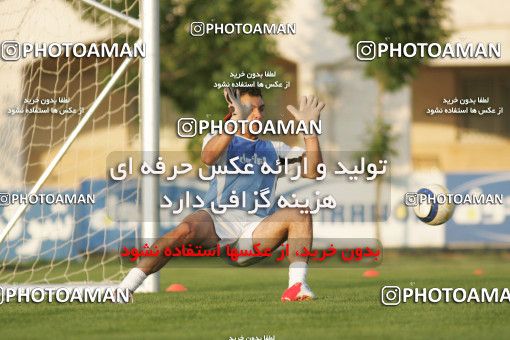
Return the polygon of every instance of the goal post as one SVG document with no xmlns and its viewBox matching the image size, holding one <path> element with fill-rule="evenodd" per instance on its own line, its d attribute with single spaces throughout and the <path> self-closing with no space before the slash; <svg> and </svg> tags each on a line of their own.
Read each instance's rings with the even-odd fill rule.
<svg viewBox="0 0 510 340">
<path fill-rule="evenodd" d="M 0 6 L 0 19 L 10 17 L 6 24 L 0 25 L 0 41 L 41 43 L 74 41 L 86 44 L 98 42 L 112 45 L 116 42 L 145 45 L 145 56 L 133 58 L 59 57 L 55 58 L 27 57 L 2 61 L 0 68 L 0 82 L 9 79 L 11 85 L 0 90 L 1 97 L 6 99 L 0 106 L 0 147 L 5 151 L 0 157 L 0 195 L 51 193 L 93 193 L 99 201 L 98 207 L 48 205 L 39 202 L 34 205 L 25 202 L 1 202 L 0 211 L 0 285 L 66 284 L 79 285 L 116 284 L 131 268 L 119 259 L 119 248 L 126 242 L 152 242 L 159 234 L 159 178 L 146 176 L 133 185 L 133 195 L 116 197 L 116 204 L 141 205 L 141 220 L 125 222 L 112 220 L 107 213 L 110 188 L 106 176 L 106 157 L 116 151 L 141 152 L 144 161 L 155 162 L 159 149 L 159 2 L 150 0 L 128 0 L 121 2 L 86 0 L 55 1 L 43 0 L 36 3 L 8 0 Z M 159 275 L 150 275 L 142 291 L 155 292 L 159 291 Z M 42 99 L 58 104 L 42 106 Z"/>
<path fill-rule="evenodd" d="M 142 117 L 142 141 L 143 159 L 152 165 L 157 161 L 159 150 L 160 101 L 159 95 L 160 90 L 159 37 L 159 1 L 142 0 L 141 12 L 142 26 L 142 39 L 146 44 L 146 56 L 141 63 L 142 69 L 141 73 Z M 142 177 L 142 241 L 151 244 L 159 235 L 159 179 L 157 175 Z M 155 292 L 159 290 L 159 272 L 151 275 L 145 280 L 141 290 Z"/>
</svg>

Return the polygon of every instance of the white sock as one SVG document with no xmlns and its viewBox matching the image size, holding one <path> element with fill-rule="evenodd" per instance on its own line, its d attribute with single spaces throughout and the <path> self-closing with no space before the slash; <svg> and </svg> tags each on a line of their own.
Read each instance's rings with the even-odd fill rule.
<svg viewBox="0 0 510 340">
<path fill-rule="evenodd" d="M 143 271 L 138 268 L 132 268 L 127 275 L 120 284 L 118 288 L 126 288 L 133 292 L 141 285 L 146 278 L 147 276 Z"/>
<path fill-rule="evenodd" d="M 307 269 L 307 263 L 305 262 L 294 262 L 290 264 L 289 269 L 289 287 L 299 282 L 304 283 L 306 279 Z"/>
</svg>

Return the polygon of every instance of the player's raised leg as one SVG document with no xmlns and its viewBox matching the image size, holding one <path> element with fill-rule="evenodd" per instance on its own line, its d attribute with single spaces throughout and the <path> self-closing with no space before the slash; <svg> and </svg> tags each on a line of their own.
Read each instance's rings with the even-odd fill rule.
<svg viewBox="0 0 510 340">
<path fill-rule="evenodd" d="M 214 224 L 209 214 L 205 211 L 197 211 L 187 216 L 176 228 L 169 232 L 152 244 L 151 248 L 162 250 L 168 247 L 173 248 L 178 247 L 184 244 L 189 244 L 200 245 L 206 248 L 212 248 L 220 241 L 215 232 Z M 119 285 L 120 288 L 126 288 L 133 292 L 141 285 L 147 276 L 158 271 L 169 261 L 171 257 L 165 256 L 161 250 L 160 255 L 156 257 L 145 257 L 138 263 L 137 267 L 132 269 Z"/>
<path fill-rule="evenodd" d="M 279 210 L 262 221 L 253 232 L 252 236 L 254 244 L 260 243 L 262 248 L 270 248 L 274 250 L 286 240 L 289 246 L 289 286 L 282 296 L 282 301 L 297 301 L 310 300 L 315 298 L 314 294 L 307 285 L 306 280 L 308 258 L 304 258 L 300 256 L 296 255 L 296 251 L 302 251 L 304 247 L 311 248 L 313 233 L 312 219 L 310 214 L 300 213 L 300 209 L 289 209 Z"/>
</svg>

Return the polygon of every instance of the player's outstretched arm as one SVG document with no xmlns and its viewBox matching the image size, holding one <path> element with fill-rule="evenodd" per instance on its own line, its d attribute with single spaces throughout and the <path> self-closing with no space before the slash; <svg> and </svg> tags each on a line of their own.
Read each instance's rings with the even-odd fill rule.
<svg viewBox="0 0 510 340">
<path fill-rule="evenodd" d="M 307 172 L 302 174 L 302 177 L 306 178 L 315 179 L 320 175 L 317 171 L 317 166 L 323 162 L 322 155 L 320 148 L 319 138 L 315 135 L 312 136 L 305 136 L 304 140 L 305 142 L 305 152 L 302 158 L 306 157 L 308 165 L 307 168 Z M 301 168 L 304 168 L 303 163 Z"/>
<path fill-rule="evenodd" d="M 288 111 L 293 115 L 296 120 L 304 121 L 308 127 L 310 123 L 312 121 L 318 122 L 320 118 L 320 112 L 325 108 L 325 103 L 319 101 L 317 97 L 312 95 L 307 97 L 305 96 L 301 97 L 298 109 L 291 105 L 287 106 Z M 318 164 L 323 162 L 318 136 L 312 133 L 313 134 L 304 135 L 305 146 L 306 150 L 304 156 L 307 160 L 308 164 L 308 171 L 302 174 L 302 177 L 315 179 L 314 178 L 318 177 L 317 168 Z"/>
</svg>

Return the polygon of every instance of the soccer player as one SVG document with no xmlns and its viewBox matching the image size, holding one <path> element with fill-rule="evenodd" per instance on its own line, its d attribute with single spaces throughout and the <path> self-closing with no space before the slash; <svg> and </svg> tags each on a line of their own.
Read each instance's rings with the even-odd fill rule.
<svg viewBox="0 0 510 340">
<path fill-rule="evenodd" d="M 253 164 L 254 174 L 229 174 L 215 177 L 212 182 L 204 200 L 208 208 L 213 203 L 228 202 L 233 191 L 239 195 L 244 191 L 252 201 L 248 206 L 229 209 L 223 214 L 213 213 L 210 208 L 199 210 L 185 217 L 178 226 L 156 241 L 152 246 L 162 250 L 168 247 L 172 249 L 179 246 L 191 244 L 209 248 L 230 244 L 239 249 L 252 249 L 254 244 L 260 243 L 260 249 L 270 248 L 274 250 L 286 241 L 289 248 L 289 283 L 281 298 L 282 301 L 298 301 L 315 299 L 315 295 L 306 283 L 307 265 L 308 259 L 296 255 L 296 251 L 311 247 L 313 232 L 311 215 L 302 209 L 292 208 L 278 209 L 274 203 L 274 197 L 278 175 L 262 175 L 259 170 L 264 161 L 274 169 L 285 157 L 289 163 L 301 164 L 306 156 L 308 170 L 300 176 L 308 178 L 317 178 L 317 166 L 322 160 L 318 137 L 312 134 L 303 136 L 306 149 L 291 147 L 281 142 L 264 140 L 246 130 L 238 129 L 236 134 L 209 134 L 204 138 L 201 156 L 201 160 L 209 166 L 220 165 L 229 165 L 229 160 L 239 156 L 236 162 L 242 170 L 247 162 Z M 225 89 L 224 94 L 229 107 L 229 113 L 225 119 L 240 120 L 264 120 L 264 103 L 260 88 L 242 88 L 237 90 Z M 162 254 L 156 257 L 144 257 L 135 268 L 131 270 L 121 283 L 119 287 L 134 292 L 147 276 L 158 271 L 171 259 Z M 290 105 L 286 107 L 296 120 L 305 122 L 308 127 L 311 120 L 318 122 L 321 112 L 325 105 L 314 96 L 300 98 L 299 109 Z M 272 206 L 258 210 L 255 215 L 246 213 L 253 208 L 254 193 L 264 191 L 270 199 Z M 239 265 L 248 265 L 261 258 L 243 256 L 237 260 Z"/>
</svg>

